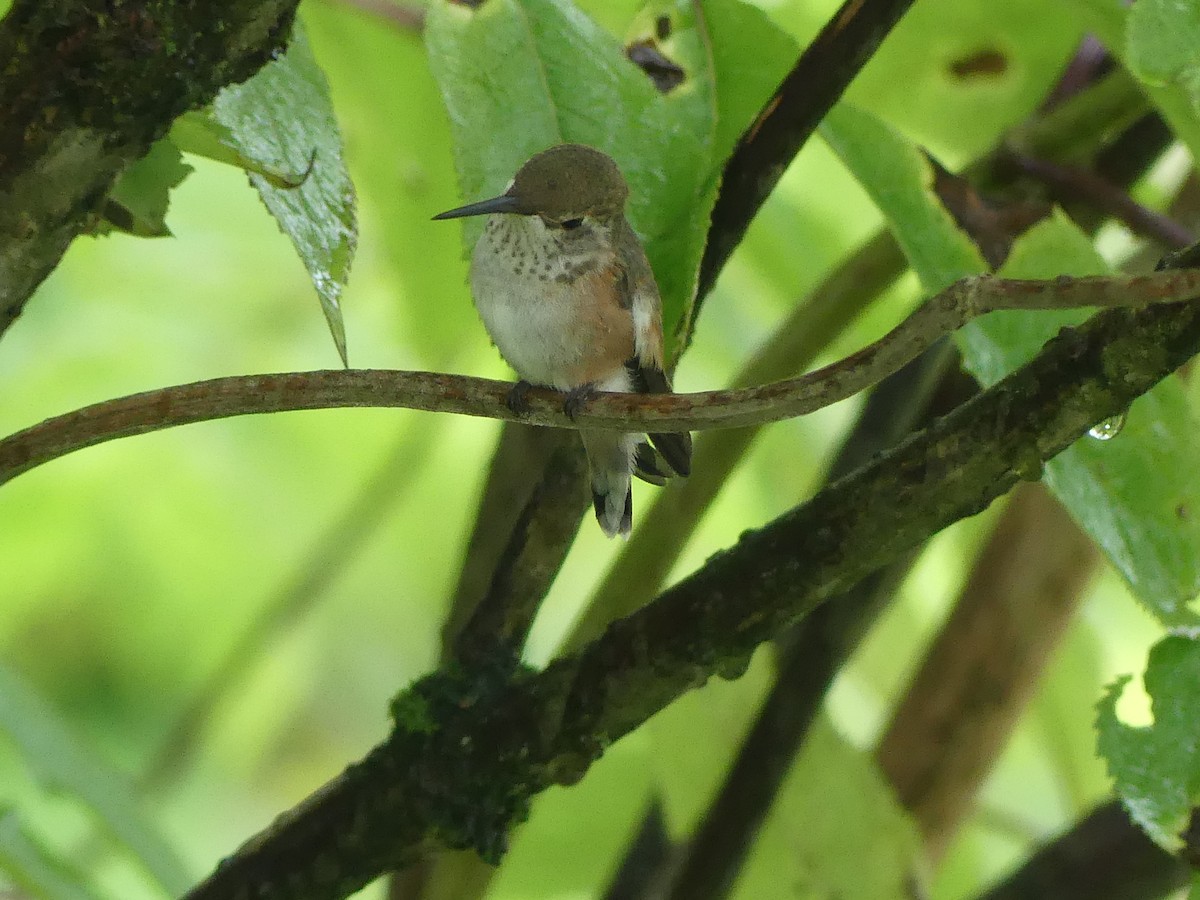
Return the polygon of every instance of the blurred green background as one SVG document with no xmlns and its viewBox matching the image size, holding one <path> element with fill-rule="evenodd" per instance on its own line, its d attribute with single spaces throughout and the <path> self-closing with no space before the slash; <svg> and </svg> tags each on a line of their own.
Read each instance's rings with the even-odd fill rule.
<svg viewBox="0 0 1200 900">
<path fill-rule="evenodd" d="M 234 419 L 111 443 L 41 467 L 0 489 L 0 649 L 4 668 L 25 682 L 73 732 L 85 753 L 135 783 L 157 770 L 140 807 L 194 877 L 386 735 L 388 698 L 436 663 L 440 629 L 498 427 L 495 422 L 402 411 L 348 410 Z M 223 375 L 336 367 L 338 361 L 303 266 L 238 170 L 191 159 L 196 171 L 172 196 L 171 239 L 80 238 L 0 344 L 0 434 L 107 397 Z M 451 159 L 450 132 L 419 36 L 332 0 L 310 0 L 301 9 L 317 57 L 328 75 L 360 204 L 360 249 L 343 302 L 351 365 L 510 377 L 470 307 L 458 227 L 429 223 L 430 215 L 460 202 Z M 1090 707 L 1116 673 L 1138 672 L 1160 630 L 1107 571 L 1095 584 L 1044 685 L 935 884 L 938 899 L 966 896 L 1109 791 L 1102 765 L 1094 757 Z M 1035 1 L 922 0 L 849 94 L 954 167 L 969 161 L 1032 111 L 1082 36 L 1065 9 Z M 603 884 L 655 781 L 666 777 L 683 822 L 707 796 L 766 682 L 762 658 L 746 678 L 694 694 L 612 749 L 579 786 L 541 797 L 490 896 L 501 898 L 590 897 Z M 788 172 L 710 297 L 675 382 L 684 391 L 721 387 L 824 272 L 881 225 L 879 214 L 821 141 L 815 138 Z M 951 601 L 997 508 L 939 535 L 832 694 L 828 715 L 846 740 L 868 748 Z M 683 572 L 812 491 L 857 402 L 768 428 L 709 513 L 678 567 Z M 15 809 L 26 832 L 106 897 L 162 897 L 121 839 L 105 833 L 69 794 L 40 779 L 14 743 L 0 736 L 0 807 Z M 620 544 L 607 542 L 588 521 L 535 628 L 530 658 L 544 662 Z M 187 754 L 163 752 L 180 716 L 260 617 L 279 607 L 287 611 L 256 648 L 256 663 L 222 694 L 214 716 L 187 734 Z M 910 277 L 829 350 L 829 360 L 877 336 L 915 302 L 917 287 Z M 835 2 L 761 2 L 775 21 L 803 44 L 822 25 Z M 995 47 L 1011 60 L 1001 73 L 955 79 L 948 63 Z M 638 4 L 592 0 L 581 5 L 622 38 Z M 347 514 L 366 525 L 348 546 L 331 545 L 329 535 Z M 1133 722 L 1145 716 L 1132 689 L 1121 706 Z M 328 578 L 316 588 L 296 587 L 313 565 Z M 1108 244 L 1118 254 L 1129 245 L 1118 233 Z M 643 489 L 634 500 L 644 510 L 654 489 Z"/>
</svg>

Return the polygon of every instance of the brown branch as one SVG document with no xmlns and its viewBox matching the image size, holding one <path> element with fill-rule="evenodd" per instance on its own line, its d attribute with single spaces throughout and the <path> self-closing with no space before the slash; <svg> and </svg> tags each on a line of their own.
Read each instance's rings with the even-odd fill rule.
<svg viewBox="0 0 1200 900">
<path fill-rule="evenodd" d="M 1116 414 L 1200 350 L 1200 303 L 1101 312 L 1080 328 L 1063 330 L 1033 361 L 884 456 L 832 485 L 806 504 L 743 538 L 639 612 L 612 624 L 598 642 L 538 673 L 514 679 L 440 672 L 423 679 L 394 703 L 397 727 L 387 742 L 236 853 L 188 896 L 189 900 L 216 900 L 244 894 L 265 900 L 343 898 L 386 869 L 402 867 L 429 846 L 472 847 L 491 861 L 502 855 L 511 822 L 525 814 L 531 795 L 553 783 L 574 783 L 607 746 L 713 674 L 737 675 L 759 644 L 791 626 L 825 600 L 891 563 L 952 522 L 977 512 L 1022 478 L 1038 478 L 1043 463 L 1078 439 L 1093 423 Z"/>
<path fill-rule="evenodd" d="M 1083 592 L 1099 559 L 1096 549 L 1059 503 L 1041 484 L 1019 487 L 982 552 L 953 611 L 929 649 L 903 700 L 898 704 L 876 752 L 878 763 L 924 836 L 927 855 L 936 865 L 972 808 L 976 792 L 998 758 L 1034 690 L 1050 656 L 1083 599 Z"/>
<path fill-rule="evenodd" d="M 528 391 L 528 411 L 517 415 L 506 404 L 511 385 L 491 380 L 425 372 L 350 370 L 226 377 L 171 387 L 99 403 L 43 422 L 0 441 L 0 484 L 51 459 L 105 441 L 218 418 L 273 412 L 347 407 L 406 408 L 505 419 L 561 428 L 596 428 L 612 430 L 682 431 L 757 425 L 805 415 L 858 393 L 909 362 L 939 339 L 980 315 L 1005 309 L 1042 310 L 1085 307 L 1138 308 L 1161 303 L 1176 303 L 1200 295 L 1200 271 L 1180 270 L 1133 276 L 1060 278 L 1048 281 L 1000 279 L 982 276 L 963 279 L 929 300 L 885 337 L 841 360 L 805 376 L 758 387 L 687 394 L 651 395 L 600 393 L 572 419 L 563 409 L 562 394 L 547 388 Z"/>
<path fill-rule="evenodd" d="M 1188 230 L 1168 216 L 1137 203 L 1128 193 L 1094 172 L 1080 167 L 1064 165 L 1018 153 L 1012 153 L 1007 160 L 1027 176 L 1042 182 L 1049 188 L 1052 198 L 1061 203 L 1072 201 L 1086 203 L 1098 211 L 1119 220 L 1134 233 L 1155 241 L 1170 249 L 1181 248 L 1191 243 L 1193 239 Z"/>
<path fill-rule="evenodd" d="M 57 264 L 70 242 L 90 225 L 119 174 L 147 152 L 181 112 L 209 103 L 222 86 L 246 79 L 272 58 L 289 34 L 297 0 L 224 0 L 217 2 L 130 4 L 114 10 L 112 4 L 71 0 L 17 0 L 0 23 L 0 58 L 5 62 L 0 84 L 0 277 L 0 336 L 16 318 L 35 289 Z"/>
</svg>

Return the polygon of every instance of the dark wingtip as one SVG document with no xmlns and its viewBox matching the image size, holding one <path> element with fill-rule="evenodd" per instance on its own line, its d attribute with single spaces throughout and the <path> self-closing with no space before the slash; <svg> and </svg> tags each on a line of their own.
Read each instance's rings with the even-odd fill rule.
<svg viewBox="0 0 1200 900">
<path fill-rule="evenodd" d="M 651 441 L 674 472 L 680 476 L 687 477 L 690 473 L 690 463 L 692 451 L 692 442 L 690 434 L 683 432 L 679 433 L 658 433 L 649 435 Z"/>
<path fill-rule="evenodd" d="M 657 486 L 663 486 L 667 483 L 670 473 L 663 469 L 661 457 L 646 441 L 639 443 L 635 451 L 633 474 L 642 480 Z"/>
</svg>

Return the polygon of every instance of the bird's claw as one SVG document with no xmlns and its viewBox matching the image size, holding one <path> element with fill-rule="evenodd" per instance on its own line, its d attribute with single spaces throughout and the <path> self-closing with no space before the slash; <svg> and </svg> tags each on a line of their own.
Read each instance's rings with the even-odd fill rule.
<svg viewBox="0 0 1200 900">
<path fill-rule="evenodd" d="M 591 384 L 585 384 L 568 391 L 563 403 L 563 412 L 573 421 L 597 392 Z"/>
<path fill-rule="evenodd" d="M 518 415 L 523 415 L 529 411 L 528 391 L 533 387 L 532 383 L 525 380 L 521 379 L 511 388 L 506 399 L 506 405 L 512 412 Z"/>
</svg>

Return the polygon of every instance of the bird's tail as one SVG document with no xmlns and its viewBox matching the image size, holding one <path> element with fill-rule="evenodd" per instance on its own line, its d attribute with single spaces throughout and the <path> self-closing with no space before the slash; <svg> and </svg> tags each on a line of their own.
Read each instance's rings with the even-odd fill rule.
<svg viewBox="0 0 1200 900">
<path fill-rule="evenodd" d="M 595 514 L 601 528 L 608 537 L 619 535 L 627 537 L 631 529 L 632 515 L 631 477 L 633 473 L 636 450 L 642 439 L 641 435 L 582 430 L 581 436 L 588 457 Z"/>
</svg>

